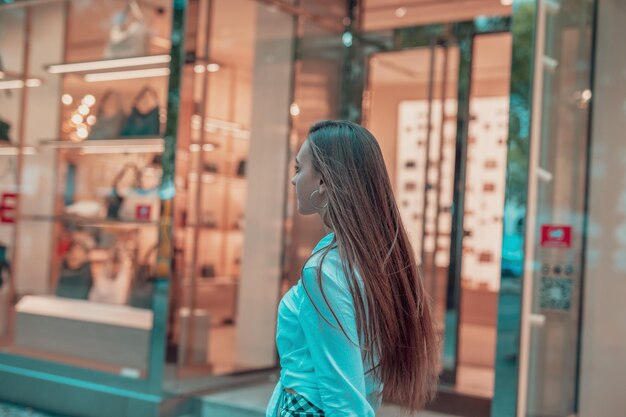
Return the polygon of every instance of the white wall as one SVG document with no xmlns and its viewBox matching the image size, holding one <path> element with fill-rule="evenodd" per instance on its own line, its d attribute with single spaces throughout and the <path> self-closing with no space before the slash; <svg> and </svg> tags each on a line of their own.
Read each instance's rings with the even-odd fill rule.
<svg viewBox="0 0 626 417">
<path fill-rule="evenodd" d="M 626 416 L 626 404 L 624 382 L 626 375 L 626 307 L 624 300 L 626 293 L 626 143 L 623 138 L 626 127 L 626 56 L 619 42 L 626 38 L 626 5 L 623 0 L 599 0 L 599 10 L 596 46 L 596 70 L 593 103 L 593 120 L 589 206 L 589 228 L 587 245 L 581 362 L 580 417 L 612 416 Z"/>
</svg>

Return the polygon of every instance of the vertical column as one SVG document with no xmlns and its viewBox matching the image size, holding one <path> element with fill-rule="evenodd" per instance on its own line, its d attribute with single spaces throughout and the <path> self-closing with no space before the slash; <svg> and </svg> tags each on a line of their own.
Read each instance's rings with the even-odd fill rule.
<svg viewBox="0 0 626 417">
<path fill-rule="evenodd" d="M 27 73 L 29 77 L 41 78 L 44 82 L 40 87 L 28 89 L 24 117 L 23 146 L 37 146 L 40 140 L 57 138 L 59 131 L 59 117 L 61 104 L 59 92 L 62 86 L 62 78 L 47 73 L 44 69 L 45 64 L 63 62 L 66 19 L 66 5 L 61 2 L 53 2 L 30 8 L 31 20 L 29 37 L 30 43 Z M 19 221 L 14 273 L 16 277 L 16 290 L 20 293 L 45 293 L 49 291 L 50 262 L 54 243 L 52 239 L 53 223 L 37 221 Z M 41 149 L 34 155 L 24 156 L 21 175 L 20 194 L 20 216 L 36 215 L 41 216 L 51 216 L 54 211 L 54 194 L 57 188 L 52 174 L 56 169 L 56 155 L 52 149 Z"/>
<path fill-rule="evenodd" d="M 285 185 L 287 180 L 289 147 L 289 113 L 293 59 L 293 46 L 294 24 L 292 17 L 269 9 L 258 3 L 257 10 L 257 25 L 253 79 L 253 96 L 250 149 L 247 170 L 248 183 L 245 214 L 246 222 L 242 269 L 238 296 L 237 359 L 240 364 L 255 366 L 271 366 L 275 364 L 275 341 L 276 310 L 279 298 L 279 285 L 282 273 L 284 208 L 285 204 Z"/>
</svg>

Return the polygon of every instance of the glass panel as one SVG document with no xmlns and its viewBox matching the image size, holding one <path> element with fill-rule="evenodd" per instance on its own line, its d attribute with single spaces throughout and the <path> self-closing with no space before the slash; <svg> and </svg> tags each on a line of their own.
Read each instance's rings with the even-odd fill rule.
<svg viewBox="0 0 626 417">
<path fill-rule="evenodd" d="M 314 22 L 305 19 L 301 24 L 302 34 L 298 41 L 300 54 L 296 62 L 294 85 L 294 106 L 293 110 L 289 170 L 289 180 L 295 175 L 294 159 L 306 137 L 312 124 L 320 120 L 339 118 L 339 109 L 341 89 L 341 76 L 344 48 L 341 39 L 342 32 L 319 26 Z M 316 244 L 325 234 L 322 223 L 316 216 L 304 216 L 297 213 L 295 188 L 289 183 L 287 187 L 288 198 L 285 248 L 286 252 L 283 279 L 281 285 L 281 294 L 286 293 L 300 278 L 301 269 Z M 316 3 L 309 0 L 306 3 Z"/>
<path fill-rule="evenodd" d="M 589 114 L 593 11 L 588 0 L 565 0 L 556 5 L 548 2 L 539 4 L 537 69 L 535 80 L 538 85 L 540 97 L 534 109 L 537 159 L 531 159 L 531 190 L 535 189 L 537 193 L 529 195 L 528 238 L 533 243 L 525 265 L 532 265 L 525 278 L 530 294 L 529 338 L 523 346 L 529 354 L 527 381 L 521 380 L 524 385 L 526 416 L 568 416 L 576 413 L 579 322 L 584 240 L 585 192 Z"/>
<path fill-rule="evenodd" d="M 459 53 L 456 47 L 436 47 L 375 54 L 370 57 L 367 98 L 365 106 L 366 118 L 365 124 L 379 140 L 393 184 L 401 215 L 416 254 L 416 258 L 421 260 L 423 278 L 428 291 L 434 299 L 434 309 L 440 335 L 444 334 L 451 225 L 450 215 L 454 175 L 457 79 Z M 448 367 L 449 363 L 444 358 L 443 365 Z"/>
<path fill-rule="evenodd" d="M 293 60 L 294 18 L 278 8 L 247 0 L 216 0 L 201 3 L 198 18 L 196 61 L 189 77 L 193 82 L 189 143 L 179 142 L 178 164 L 188 172 L 179 171 L 187 192 L 176 201 L 184 219 L 178 234 L 183 242 L 180 273 L 176 285 L 171 328 L 172 336 L 170 362 L 176 361 L 178 379 L 228 374 L 240 371 L 274 367 L 276 360 L 274 332 L 279 283 L 281 278 L 284 223 L 285 187 L 287 176 Z"/>
<path fill-rule="evenodd" d="M 158 236 L 162 141 L 167 93 L 170 30 L 172 15 L 169 1 L 161 0 L 154 2 L 117 1 L 101 2 L 84 0 L 66 3 L 46 3 L 3 11 L 1 15 L 14 23 L 1 24 L 0 39 L 5 39 L 14 46 L 0 49 L 9 53 L 16 45 L 24 52 L 26 88 L 21 90 L 25 101 L 21 110 L 24 132 L 17 130 L 22 157 L 18 158 L 20 191 L 18 230 L 12 268 L 15 297 L 12 331 L 3 348 L 3 352 L 93 369 L 136 379 L 147 377 L 154 318 L 152 304 L 155 252 Z M 22 26 L 12 15 L 26 14 Z M 18 57 L 10 56 L 8 63 L 14 66 Z"/>
<path fill-rule="evenodd" d="M 20 166 L 24 158 L 29 156 L 19 154 L 23 136 L 21 110 L 25 96 L 23 88 L 10 88 L 23 79 L 25 54 L 22 47 L 26 37 L 26 12 L 22 9 L 0 11 L 0 152 L 0 339 L 3 347 L 9 342 L 12 323 L 11 319 L 12 301 L 15 290 L 14 258 L 16 239 L 17 200 Z"/>
<path fill-rule="evenodd" d="M 624 137 L 626 124 L 626 54 L 614 52 L 617 45 L 614 39 L 626 39 L 626 8 L 621 0 L 597 2 L 593 63 L 594 67 L 592 123 L 587 193 L 587 227 L 585 257 L 584 305 L 583 330 L 581 337 L 580 383 L 578 391 L 578 416 L 619 415 L 624 413 L 624 399 L 623 378 L 626 373 L 626 363 L 623 359 L 626 352 L 626 304 L 623 297 L 626 292 L 626 282 L 624 278 L 626 270 L 626 187 L 626 144 Z"/>
<path fill-rule="evenodd" d="M 489 398 L 493 395 L 495 349 L 496 345 L 496 326 L 501 257 L 507 148 L 511 47 L 511 35 L 507 33 L 475 36 L 473 44 L 472 71 L 465 185 L 464 231 L 461 276 L 461 305 L 459 335 L 459 352 L 456 387 L 461 391 Z"/>
</svg>

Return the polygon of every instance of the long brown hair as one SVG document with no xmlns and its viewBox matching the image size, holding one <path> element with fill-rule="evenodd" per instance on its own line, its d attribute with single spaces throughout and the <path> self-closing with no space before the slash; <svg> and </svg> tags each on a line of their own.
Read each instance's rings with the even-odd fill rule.
<svg viewBox="0 0 626 417">
<path fill-rule="evenodd" d="M 434 397 L 438 376 L 438 340 L 431 313 L 430 301 L 425 291 L 413 250 L 401 220 L 381 151 L 375 137 L 365 128 L 347 121 L 321 121 L 312 126 L 308 135 L 313 167 L 320 175 L 327 189 L 328 206 L 323 221 L 334 230 L 334 238 L 321 255 L 322 259 L 337 244 L 354 303 L 358 334 L 362 336 L 361 345 L 365 352 L 365 361 L 375 365 L 371 371 L 384 384 L 383 399 L 402 405 L 410 411 L 418 411 Z M 362 293 L 354 271 L 362 278 Z M 321 271 L 318 269 L 317 279 L 321 289 Z"/>
</svg>

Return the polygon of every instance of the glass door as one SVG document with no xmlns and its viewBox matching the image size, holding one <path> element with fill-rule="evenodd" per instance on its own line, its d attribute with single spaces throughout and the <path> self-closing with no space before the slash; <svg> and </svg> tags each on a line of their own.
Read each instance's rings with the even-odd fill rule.
<svg viewBox="0 0 626 417">
<path fill-rule="evenodd" d="M 422 278 L 431 298 L 441 341 L 441 381 L 461 393 L 491 400 L 494 392 L 494 366 L 496 345 L 498 297 L 501 283 L 502 235 L 504 224 L 504 199 L 506 170 L 511 42 L 507 19 L 489 22 L 466 22 L 449 25 L 396 30 L 393 45 L 404 45 L 397 49 L 373 52 L 366 57 L 367 85 L 364 96 L 363 122 L 379 140 L 393 184 L 402 218 L 421 266 Z"/>
<path fill-rule="evenodd" d="M 531 417 L 546 416 L 564 417 L 578 414 L 578 377 L 581 315 L 584 281 L 587 202 L 589 137 L 594 11 L 589 1 L 569 0 L 556 5 L 543 1 L 536 2 L 535 59 L 529 162 L 525 268 L 523 280 L 524 291 L 522 301 L 520 362 L 517 415 Z M 589 234 L 593 236 L 594 230 L 590 224 Z"/>
<path fill-rule="evenodd" d="M 428 293 L 432 296 L 439 334 L 443 338 L 445 327 L 452 324 L 447 319 L 447 293 L 450 258 L 452 200 L 453 196 L 457 104 L 456 100 L 459 51 L 457 47 L 443 44 L 392 52 L 384 52 L 371 55 L 368 60 L 368 101 L 366 105 L 365 124 L 379 140 L 390 172 L 401 215 L 413 247 L 422 266 L 422 274 Z M 455 346 L 446 345 L 442 352 L 443 369 L 454 369 Z"/>
</svg>

